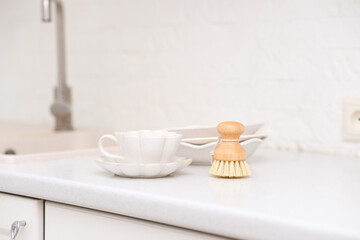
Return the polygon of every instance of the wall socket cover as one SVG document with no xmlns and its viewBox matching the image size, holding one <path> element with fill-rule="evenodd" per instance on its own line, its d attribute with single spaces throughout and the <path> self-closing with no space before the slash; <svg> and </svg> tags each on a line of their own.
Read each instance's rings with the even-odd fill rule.
<svg viewBox="0 0 360 240">
<path fill-rule="evenodd" d="M 343 102 L 343 139 L 347 141 L 351 141 L 360 142 L 360 98 L 345 98 Z"/>
</svg>

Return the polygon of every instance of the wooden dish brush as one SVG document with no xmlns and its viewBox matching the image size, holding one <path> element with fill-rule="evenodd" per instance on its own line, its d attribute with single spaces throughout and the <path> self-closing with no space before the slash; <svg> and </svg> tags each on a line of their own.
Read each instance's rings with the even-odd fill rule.
<svg viewBox="0 0 360 240">
<path fill-rule="evenodd" d="M 210 173 L 219 177 L 234 178 L 245 177 L 251 174 L 250 170 L 246 161 L 246 152 L 239 142 L 239 136 L 244 132 L 244 127 L 241 123 L 237 122 L 223 122 L 217 125 L 217 131 L 219 132 L 220 136 L 218 143 L 214 151 L 211 170 L 210 168 Z"/>
</svg>

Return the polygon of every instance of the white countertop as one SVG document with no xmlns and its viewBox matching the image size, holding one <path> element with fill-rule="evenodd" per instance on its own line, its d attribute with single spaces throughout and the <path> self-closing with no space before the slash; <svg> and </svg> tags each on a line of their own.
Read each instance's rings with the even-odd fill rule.
<svg viewBox="0 0 360 240">
<path fill-rule="evenodd" d="M 253 176 L 243 179 L 222 179 L 208 176 L 209 166 L 191 166 L 170 177 L 155 179 L 131 179 L 116 177 L 106 172 L 96 165 L 95 159 L 87 157 L 62 160 L 53 160 L 13 164 L 0 164 L 0 191 L 100 210 L 211 233 L 234 238 L 255 239 L 360 239 L 360 159 L 308 153 L 302 153 L 268 150 L 260 150 L 248 160 Z"/>
</svg>

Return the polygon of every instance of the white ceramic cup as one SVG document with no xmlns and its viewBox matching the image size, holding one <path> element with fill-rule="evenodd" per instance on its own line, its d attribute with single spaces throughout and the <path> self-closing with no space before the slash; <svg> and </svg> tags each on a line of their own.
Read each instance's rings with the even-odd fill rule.
<svg viewBox="0 0 360 240">
<path fill-rule="evenodd" d="M 115 132 L 114 135 L 105 135 L 100 138 L 98 143 L 101 153 L 108 157 L 116 159 L 123 162 L 144 163 L 164 163 L 172 161 L 180 144 L 181 139 L 181 135 L 173 132 L 161 131 L 155 131 L 145 130 L 143 131 Z M 103 142 L 107 139 L 109 139 L 118 143 L 122 154 L 118 155 L 107 152 L 103 146 Z"/>
</svg>

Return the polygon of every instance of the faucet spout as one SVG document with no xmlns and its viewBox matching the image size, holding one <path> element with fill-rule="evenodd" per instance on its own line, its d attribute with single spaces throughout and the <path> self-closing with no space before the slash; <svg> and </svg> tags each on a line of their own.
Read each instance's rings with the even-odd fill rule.
<svg viewBox="0 0 360 240">
<path fill-rule="evenodd" d="M 51 107 L 51 112 L 54 116 L 56 121 L 55 131 L 67 131 L 73 129 L 71 119 L 71 89 L 67 86 L 66 81 L 65 41 L 64 18 L 63 7 L 60 0 L 41 0 L 42 8 L 42 20 L 45 22 L 51 22 L 51 2 L 53 1 L 55 5 L 56 9 L 56 32 L 57 54 L 57 85 L 55 88 L 55 100 Z"/>
<path fill-rule="evenodd" d="M 51 4 L 50 0 L 41 0 L 42 14 L 42 21 L 45 22 L 50 22 L 51 20 Z"/>
</svg>

